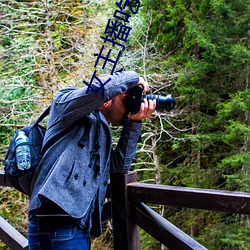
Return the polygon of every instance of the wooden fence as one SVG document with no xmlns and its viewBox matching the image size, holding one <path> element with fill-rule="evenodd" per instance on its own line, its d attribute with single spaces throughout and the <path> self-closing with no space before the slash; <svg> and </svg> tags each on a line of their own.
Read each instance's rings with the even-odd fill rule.
<svg viewBox="0 0 250 250">
<path fill-rule="evenodd" d="M 222 191 L 209 189 L 187 188 L 171 186 L 147 184 L 143 184 L 137 181 L 137 175 L 134 171 L 128 174 L 111 174 L 110 183 L 106 197 L 111 199 L 104 205 L 103 210 L 102 221 L 106 220 L 112 217 L 114 242 L 114 250 L 136 250 L 140 249 L 140 240 L 139 229 L 141 228 L 151 235 L 168 248 L 174 250 L 198 249 L 203 250 L 207 248 L 199 243 L 147 206 L 146 203 L 198 209 L 202 209 L 221 212 L 227 212 L 241 214 L 250 214 L 250 193 Z M 23 236 L 0 216 L 0 239 L 13 250 L 28 249 L 28 244 L 27 239 Z M 4 178 L 3 171 L 0 171 L 0 186 L 11 186 L 10 183 L 4 183 Z"/>
</svg>

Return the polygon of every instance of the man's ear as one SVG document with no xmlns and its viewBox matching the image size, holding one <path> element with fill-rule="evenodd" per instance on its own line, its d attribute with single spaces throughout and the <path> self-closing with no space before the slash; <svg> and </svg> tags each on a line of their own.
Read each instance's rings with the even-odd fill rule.
<svg viewBox="0 0 250 250">
<path fill-rule="evenodd" d="M 110 101 L 105 101 L 107 102 L 104 102 L 100 108 L 100 110 L 107 109 L 110 105 Z"/>
<path fill-rule="evenodd" d="M 104 102 L 102 106 L 103 108 L 107 108 L 109 105 L 109 103 L 108 102 Z"/>
</svg>

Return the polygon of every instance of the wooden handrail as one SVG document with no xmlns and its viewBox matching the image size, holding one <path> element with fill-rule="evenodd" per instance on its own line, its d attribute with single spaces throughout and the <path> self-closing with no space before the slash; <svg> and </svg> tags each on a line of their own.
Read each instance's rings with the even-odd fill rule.
<svg viewBox="0 0 250 250">
<path fill-rule="evenodd" d="M 250 193 L 224 191 L 218 190 L 180 187 L 138 183 L 135 171 L 128 174 L 111 174 L 111 183 L 108 188 L 107 197 L 112 199 L 103 205 L 103 209 L 102 220 L 107 220 L 111 215 L 113 220 L 114 250 L 136 250 L 140 249 L 139 227 L 143 228 L 147 232 L 171 250 L 190 249 L 204 250 L 206 248 L 176 227 L 147 206 L 143 203 L 148 203 L 207 210 L 245 214 L 250 214 Z M 27 240 L 7 222 L 0 216 L 0 239 L 14 250 L 27 249 Z M 0 186 L 6 186 L 11 187 L 10 183 L 4 181 L 4 172 L 0 169 Z"/>
<path fill-rule="evenodd" d="M 191 188 L 183 187 L 162 185 L 146 184 L 141 183 L 137 182 L 128 184 L 129 200 L 136 202 L 140 202 L 173 206 L 207 210 L 225 212 L 235 213 L 242 214 L 250 214 L 250 193 L 225 191 L 210 189 Z"/>
<path fill-rule="evenodd" d="M 26 238 L 21 234 L 5 220 L 0 216 L 0 239 L 8 246 L 12 249 L 15 250 L 21 250 L 28 249 L 28 242 Z"/>
<path fill-rule="evenodd" d="M 208 250 L 206 248 L 185 233 L 168 221 L 161 216 L 149 207 L 142 203 L 134 203 L 130 208 L 130 215 L 135 223 L 141 228 L 170 249 L 183 250 L 188 250 L 192 249 L 199 250 Z"/>
<path fill-rule="evenodd" d="M 136 173 L 130 173 L 127 175 L 115 174 L 111 174 L 111 187 L 112 207 L 113 211 L 118 211 L 113 216 L 113 220 L 117 220 L 117 217 L 120 217 L 118 224 L 119 232 L 124 232 L 121 234 L 114 234 L 115 249 L 137 250 L 139 246 L 130 245 L 131 235 L 136 238 L 133 228 L 135 223 L 170 249 L 174 250 L 185 249 L 206 249 L 206 248 L 177 228 L 169 222 L 155 213 L 153 210 L 146 206 L 143 202 L 148 203 L 200 209 L 215 211 L 236 213 L 245 214 L 250 214 L 250 193 L 224 191 L 218 190 L 208 189 L 190 188 L 140 183 L 136 181 Z M 122 246 L 130 246 L 125 248 Z M 116 193 L 113 196 L 112 192 Z M 132 230 L 130 226 L 132 224 Z"/>
</svg>

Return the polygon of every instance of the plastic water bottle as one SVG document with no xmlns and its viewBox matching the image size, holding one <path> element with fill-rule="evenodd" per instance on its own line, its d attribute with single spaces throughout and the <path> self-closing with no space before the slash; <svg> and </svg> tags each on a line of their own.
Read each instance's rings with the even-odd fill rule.
<svg viewBox="0 0 250 250">
<path fill-rule="evenodd" d="M 18 134 L 18 135 L 15 141 L 16 149 L 16 157 L 17 165 L 18 169 L 22 170 L 29 169 L 31 166 L 31 155 L 30 150 L 29 139 L 25 134 L 23 131 L 19 131 Z"/>
</svg>

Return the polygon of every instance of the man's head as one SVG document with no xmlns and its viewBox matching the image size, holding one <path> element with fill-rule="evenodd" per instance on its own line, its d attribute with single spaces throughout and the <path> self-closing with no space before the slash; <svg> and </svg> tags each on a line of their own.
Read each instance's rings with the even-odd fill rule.
<svg viewBox="0 0 250 250">
<path fill-rule="evenodd" d="M 116 96 L 110 100 L 104 103 L 103 104 L 100 109 L 100 110 L 103 114 L 108 122 L 112 124 L 113 125 L 122 125 L 123 123 L 124 118 L 128 115 L 128 109 L 126 105 L 127 93 L 127 91 L 125 91 L 120 94 Z"/>
<path fill-rule="evenodd" d="M 146 118 L 149 118 L 152 114 L 156 107 L 156 100 L 150 100 L 144 99 L 141 104 L 141 107 L 139 112 L 135 114 L 129 114 L 128 107 L 127 109 L 126 101 L 128 97 L 128 91 L 125 91 L 110 100 L 104 103 L 103 104 L 99 109 L 103 114 L 108 122 L 114 125 L 122 125 L 125 117 L 128 116 L 128 119 L 132 121 L 137 121 L 135 122 L 141 121 Z M 140 76 L 138 83 L 136 84 L 142 85 L 144 90 L 142 91 L 146 93 L 148 86 L 148 85 Z"/>
</svg>

